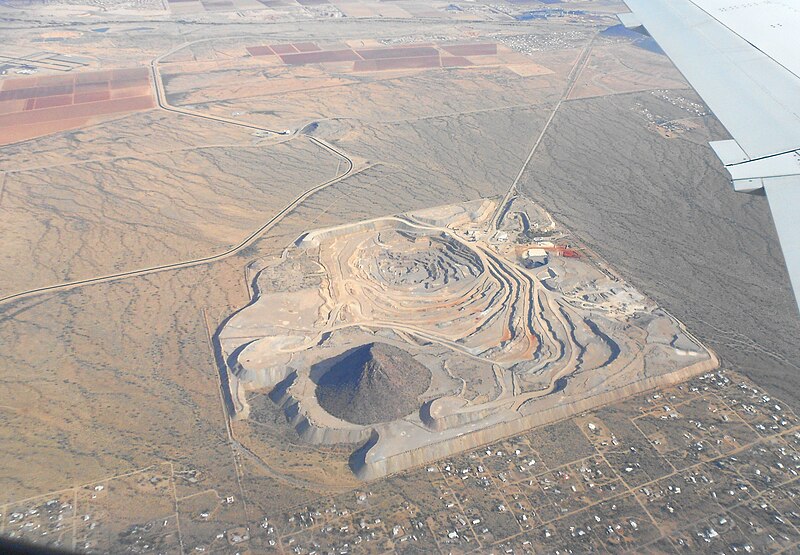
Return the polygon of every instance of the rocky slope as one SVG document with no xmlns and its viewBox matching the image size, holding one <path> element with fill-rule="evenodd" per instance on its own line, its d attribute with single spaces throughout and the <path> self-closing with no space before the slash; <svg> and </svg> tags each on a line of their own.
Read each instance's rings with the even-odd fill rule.
<svg viewBox="0 0 800 555">
<path fill-rule="evenodd" d="M 397 347 L 384 343 L 370 343 L 357 348 L 335 364 L 320 378 L 316 391 L 319 404 L 330 414 L 352 423 L 367 425 L 394 420 L 405 416 L 418 409 L 420 396 L 427 390 L 431 380 L 430 371 L 407 352 Z"/>
</svg>

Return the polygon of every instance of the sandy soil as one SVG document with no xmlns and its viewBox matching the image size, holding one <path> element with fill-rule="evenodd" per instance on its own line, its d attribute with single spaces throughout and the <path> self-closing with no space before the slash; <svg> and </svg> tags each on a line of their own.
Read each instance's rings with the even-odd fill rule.
<svg viewBox="0 0 800 555">
<path fill-rule="evenodd" d="M 35 285 L 44 285 L 151 266 L 221 252 L 244 239 L 302 191 L 337 175 L 337 158 L 302 138 L 280 144 L 263 143 L 240 132 L 221 137 L 208 132 L 204 137 L 195 135 L 190 146 L 167 135 L 151 153 L 106 155 L 82 163 L 56 157 L 56 140 L 47 154 L 34 156 L 29 150 L 23 154 L 39 167 L 4 174 L 2 205 L 10 214 L 1 225 L 8 249 L 0 261 L 0 291 L 10 294 Z M 166 126 L 174 126 L 180 118 L 149 119 L 153 133 Z M 60 138 L 63 144 L 90 131 L 83 131 Z M 117 126 L 116 137 L 124 145 L 127 140 L 123 129 Z M 130 143 L 136 143 L 136 126 L 130 126 Z M 198 131 L 192 122 L 184 134 Z"/>
<path fill-rule="evenodd" d="M 644 291 L 675 314 L 716 351 L 726 363 L 779 392 L 793 405 L 799 402 L 794 379 L 800 354 L 796 340 L 800 329 L 788 281 L 766 201 L 760 197 L 732 194 L 725 174 L 705 141 L 723 136 L 714 120 L 702 120 L 703 126 L 674 140 L 658 139 L 638 107 L 643 106 L 670 119 L 687 115 L 685 111 L 649 93 L 592 100 L 569 102 L 557 116 L 526 177 L 523 190 L 542 199 L 543 204 Z M 673 97 L 686 96 L 688 92 L 675 92 Z"/>
<path fill-rule="evenodd" d="M 117 3 L 112 11 L 98 0 L 78 2 L 4 2 L 6 49 L 82 59 L 80 72 L 146 66 L 162 54 L 164 74 L 181 73 L 167 88 L 193 102 L 194 115 L 155 110 L 88 122 L 80 128 L 2 147 L 0 189 L 4 244 L 0 257 L 3 293 L 124 268 L 211 254 L 236 241 L 315 183 L 336 173 L 340 162 L 304 136 L 263 136 L 253 129 L 197 115 L 292 131 L 319 121 L 312 133 L 351 155 L 357 166 L 350 177 L 307 196 L 245 251 L 216 263 L 47 293 L 0 305 L 0 377 L 0 474 L 1 534 L 9 531 L 8 514 L 27 500 L 79 500 L 107 516 L 76 527 L 82 539 L 106 538 L 101 550 L 115 551 L 119 530 L 156 518 L 165 524 L 163 550 L 209 546 L 216 550 L 244 550 L 217 534 L 249 526 L 253 550 L 269 552 L 268 540 L 291 532 L 285 521 L 273 536 L 261 524 L 298 506 L 321 502 L 357 486 L 348 468 L 349 448 L 304 443 L 272 400 L 257 391 L 250 398 L 250 419 L 230 422 L 220 357 L 209 337 L 250 299 L 252 280 L 263 259 L 278 255 L 303 231 L 505 193 L 545 125 L 587 40 L 612 21 L 618 2 L 592 2 L 592 16 L 517 22 L 524 5 L 475 3 L 450 11 L 447 3 L 403 2 L 402 11 L 427 18 L 424 28 L 387 3 L 343 3 L 339 9 L 381 19 L 325 16 L 329 7 L 276 0 L 251 9 L 242 1 L 172 14 L 172 6 L 146 0 Z M 780 391 L 796 407 L 797 320 L 764 200 L 732 194 L 706 140 L 722 136 L 715 119 L 697 116 L 641 88 L 670 89 L 668 98 L 690 95 L 661 58 L 601 41 L 567 101 L 561 104 L 519 184 L 639 289 L 682 319 L 729 364 Z M 344 48 L 370 48 L 414 42 L 497 42 L 529 57 L 530 65 L 510 61 L 486 67 L 355 74 L 341 68 L 298 68 L 295 74 L 247 57 L 246 45 L 311 42 Z M 509 384 L 494 381 L 471 385 L 477 403 L 492 397 Z M 646 114 L 690 123 L 669 137 Z M 119 480 L 119 497 L 93 500 L 96 486 Z M 440 503 L 439 492 L 427 499 L 412 483 L 420 504 Z M 373 488 L 396 492 L 395 482 L 379 481 Z M 2 80 L 20 77 L 13 66 Z"/>
</svg>

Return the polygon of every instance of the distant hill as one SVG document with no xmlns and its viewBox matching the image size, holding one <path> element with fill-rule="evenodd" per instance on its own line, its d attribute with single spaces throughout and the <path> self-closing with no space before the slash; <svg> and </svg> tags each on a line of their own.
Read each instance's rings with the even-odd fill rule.
<svg viewBox="0 0 800 555">
<path fill-rule="evenodd" d="M 418 399 L 429 387 L 431 380 L 430 370 L 414 359 L 410 353 L 392 345 L 381 343 L 370 343 L 357 348 L 335 364 L 321 378 L 315 391 L 321 406 L 332 415 L 352 423 L 366 425 L 390 421 L 407 415 L 418 409 L 420 404 Z"/>
</svg>

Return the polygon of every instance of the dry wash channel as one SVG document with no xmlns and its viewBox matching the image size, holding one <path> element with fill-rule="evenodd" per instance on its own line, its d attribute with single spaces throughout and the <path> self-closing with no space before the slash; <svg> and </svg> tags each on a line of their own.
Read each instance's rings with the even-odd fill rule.
<svg viewBox="0 0 800 555">
<path fill-rule="evenodd" d="M 497 202 L 489 199 L 308 232 L 283 252 L 280 258 L 263 264 L 255 281 L 255 300 L 229 320 L 219 334 L 238 418 L 248 418 L 247 394 L 269 393 L 282 407 L 299 434 L 310 443 L 352 443 L 351 467 L 358 477 L 369 479 L 450 454 L 650 388 L 679 381 L 717 366 L 717 359 L 670 316 L 579 247 L 538 205 L 519 197 L 511 203 L 497 229 L 490 225 Z"/>
</svg>

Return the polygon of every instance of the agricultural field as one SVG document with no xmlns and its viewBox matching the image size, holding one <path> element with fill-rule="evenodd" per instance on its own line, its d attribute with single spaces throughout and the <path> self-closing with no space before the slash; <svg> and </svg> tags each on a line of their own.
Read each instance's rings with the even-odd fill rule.
<svg viewBox="0 0 800 555">
<path fill-rule="evenodd" d="M 405 553 L 605 551 L 698 552 L 750 547 L 758 552 L 794 552 L 799 542 L 796 499 L 799 323 L 785 315 L 793 302 L 764 198 L 729 194 L 726 174 L 706 143 L 726 136 L 720 124 L 651 40 L 621 29 L 614 14 L 624 9 L 616 0 L 470 2 L 274 0 L 8 0 L 0 5 L 5 43 L 0 49 L 0 305 L 0 537 L 84 552 L 224 553 L 393 552 Z"/>
</svg>

